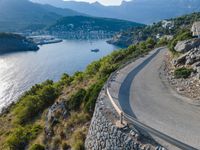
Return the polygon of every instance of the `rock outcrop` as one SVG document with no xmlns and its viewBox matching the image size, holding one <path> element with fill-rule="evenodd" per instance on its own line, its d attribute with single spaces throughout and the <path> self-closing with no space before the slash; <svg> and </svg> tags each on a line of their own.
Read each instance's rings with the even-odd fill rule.
<svg viewBox="0 0 200 150">
<path fill-rule="evenodd" d="M 126 47 L 132 44 L 133 44 L 132 38 L 131 40 L 130 36 L 132 35 L 125 35 L 121 33 L 117 34 L 111 39 L 107 41 L 109 44 L 118 45 L 119 46 Z M 136 43 L 139 41 L 137 41 L 133 42 Z"/>
<path fill-rule="evenodd" d="M 196 69 L 197 73 L 200 73 L 198 68 L 200 65 L 200 47 L 192 49 L 191 50 L 177 58 L 173 61 L 175 66 L 177 67 L 178 66 L 191 66 L 195 71 Z"/>
<path fill-rule="evenodd" d="M 170 56 L 168 59 L 167 57 L 165 62 L 166 63 L 165 74 L 170 84 L 177 92 L 190 98 L 192 103 L 196 104 L 200 104 L 200 94 L 199 90 L 200 82 L 200 39 L 194 38 L 196 39 L 192 39 L 184 41 L 178 43 L 175 49 L 184 54 L 182 54 L 177 58 L 172 59 Z M 192 69 L 192 71 L 189 77 L 185 79 L 180 78 L 176 78 L 174 73 L 176 69 L 181 68 L 183 67 L 191 69 Z M 172 63 L 170 63 L 171 61 L 172 60 Z"/>
<path fill-rule="evenodd" d="M 184 53 L 189 51 L 192 50 L 192 49 L 200 46 L 200 40 L 198 37 L 197 39 L 193 39 L 181 41 L 179 41 L 175 47 L 175 50 L 178 52 Z"/>
<path fill-rule="evenodd" d="M 45 129 L 45 134 L 46 140 L 50 140 L 52 138 L 53 132 L 53 126 L 58 122 L 59 122 L 60 119 L 66 119 L 69 114 L 69 111 L 67 110 L 64 102 L 57 102 L 55 103 L 49 108 L 46 116 Z"/>
</svg>

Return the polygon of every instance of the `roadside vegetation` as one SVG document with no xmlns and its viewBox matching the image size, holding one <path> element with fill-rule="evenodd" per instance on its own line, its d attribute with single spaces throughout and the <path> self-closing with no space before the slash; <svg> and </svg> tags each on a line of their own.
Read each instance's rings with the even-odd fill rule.
<svg viewBox="0 0 200 150">
<path fill-rule="evenodd" d="M 197 13 L 194 13 L 171 19 L 167 19 L 167 21 L 171 21 L 174 23 L 174 27 L 170 29 L 168 28 L 163 28 L 162 23 L 162 21 L 155 23 L 154 23 L 151 25 L 140 27 L 129 29 L 125 30 L 120 33 L 121 37 L 125 37 L 126 37 L 126 41 L 123 41 L 123 38 L 122 39 L 124 45 L 122 46 L 126 46 L 129 45 L 138 41 L 145 41 L 150 37 L 154 39 L 157 39 L 157 35 L 162 36 L 160 37 L 167 35 L 176 35 L 175 37 L 179 36 L 176 34 L 181 34 L 181 32 L 185 32 L 186 31 L 192 27 L 193 22 L 198 21 L 200 21 L 200 12 L 195 12 Z M 172 43 L 175 44 L 175 41 Z M 163 39 L 165 39 L 164 37 Z M 118 44 L 117 42 L 116 44 Z M 122 45 L 121 43 L 120 45 Z M 120 42 L 120 39 L 119 40 Z"/>
<path fill-rule="evenodd" d="M 178 41 L 182 41 L 187 40 L 192 38 L 192 34 L 190 30 L 186 28 L 184 29 L 182 29 L 176 33 L 176 34 L 171 41 L 170 41 L 168 46 L 170 51 L 174 54 L 176 54 L 176 51 L 174 49 L 176 45 L 178 42 Z"/>
<path fill-rule="evenodd" d="M 190 68 L 183 67 L 181 68 L 177 68 L 174 72 L 175 79 L 176 78 L 180 79 L 178 78 L 184 78 L 184 79 L 189 77 L 190 76 L 193 71 L 194 73 L 194 70 Z"/>
<path fill-rule="evenodd" d="M 148 38 L 147 40 L 136 45 L 132 45 L 125 49 L 116 50 L 109 55 L 97 61 L 92 62 L 86 69 L 84 72 L 76 72 L 72 77 L 67 74 L 63 74 L 60 80 L 54 83 L 52 80 L 48 80 L 43 83 L 35 85 L 21 97 L 17 103 L 12 105 L 1 114 L 0 119 L 0 149 L 18 150 L 22 150 L 26 148 L 30 150 L 42 150 L 46 147 L 53 149 L 64 149 L 72 148 L 76 150 L 80 150 L 84 149 L 84 141 L 86 137 L 89 125 L 94 109 L 96 101 L 100 91 L 111 73 L 123 64 L 129 60 L 134 59 L 146 54 L 155 47 L 157 46 L 156 42 L 152 38 Z M 55 115 L 56 121 L 49 125 L 52 134 L 49 139 L 46 132 L 47 124 L 47 113 L 52 105 L 56 103 L 60 103 L 63 102 L 66 109 L 67 114 L 64 118 L 59 110 Z"/>
</svg>

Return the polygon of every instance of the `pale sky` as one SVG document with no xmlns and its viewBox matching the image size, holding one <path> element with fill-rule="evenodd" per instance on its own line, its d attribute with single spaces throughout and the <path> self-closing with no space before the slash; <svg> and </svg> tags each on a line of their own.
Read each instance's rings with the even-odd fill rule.
<svg viewBox="0 0 200 150">
<path fill-rule="evenodd" d="M 123 0 L 73 0 L 76 1 L 80 1 L 92 3 L 97 1 L 104 5 L 120 5 Z M 71 1 L 69 0 L 64 0 L 67 1 Z M 129 1 L 131 0 L 127 0 L 125 1 Z"/>
</svg>

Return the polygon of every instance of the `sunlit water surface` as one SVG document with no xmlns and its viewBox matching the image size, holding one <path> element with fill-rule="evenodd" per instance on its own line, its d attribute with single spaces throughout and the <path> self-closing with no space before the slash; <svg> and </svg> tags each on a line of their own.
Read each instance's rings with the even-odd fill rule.
<svg viewBox="0 0 200 150">
<path fill-rule="evenodd" d="M 63 42 L 54 44 L 45 45 L 41 46 L 39 51 L 35 52 L 23 52 L 0 55 L 0 109 L 8 105 L 12 102 L 17 100 L 22 93 L 27 90 L 33 85 L 49 79 L 56 81 L 60 78 L 63 73 L 73 74 L 75 72 L 84 70 L 88 64 L 95 60 L 97 60 L 102 57 L 112 52 L 114 50 L 119 48 L 114 46 L 106 43 L 105 40 L 84 41 L 72 40 L 64 40 Z M 100 52 L 96 53 L 89 51 L 96 48 L 100 49 Z"/>
</svg>

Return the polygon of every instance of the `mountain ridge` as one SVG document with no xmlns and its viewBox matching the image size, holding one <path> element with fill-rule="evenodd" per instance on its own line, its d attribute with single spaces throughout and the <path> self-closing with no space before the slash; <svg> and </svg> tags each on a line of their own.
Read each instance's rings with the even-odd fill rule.
<svg viewBox="0 0 200 150">
<path fill-rule="evenodd" d="M 46 4 L 46 5 L 39 4 L 31 2 L 27 0 L 19 0 L 21 1 L 15 0 L 1 0 L 0 3 L 0 30 L 3 31 L 17 31 L 27 27 L 27 26 L 32 25 L 44 25 L 51 24 L 61 17 L 68 16 L 81 15 L 81 13 L 79 13 L 73 10 L 65 8 L 65 9 L 52 6 Z"/>
<path fill-rule="evenodd" d="M 123 1 L 121 5 L 119 6 L 105 6 L 100 4 L 96 5 L 95 3 L 79 2 L 69 1 L 65 1 L 65 2 L 60 0 L 54 1 L 52 4 L 52 1 L 48 2 L 47 0 L 31 0 L 33 1 L 43 3 L 50 3 L 55 6 L 64 8 L 68 8 L 90 15 L 100 17 L 105 17 L 121 19 L 148 24 L 152 24 L 153 22 L 157 22 L 161 20 L 176 17 L 190 13 L 200 11 L 200 1 L 196 0 L 143 0 Z"/>
<path fill-rule="evenodd" d="M 139 23 L 123 20 L 108 18 L 95 17 L 85 16 L 67 16 L 69 17 L 64 17 L 60 19 L 54 24 L 47 28 L 47 32 L 48 31 L 52 34 L 60 37 L 61 36 L 72 39 L 72 38 L 79 39 L 85 39 L 89 38 L 95 39 L 104 38 L 108 38 L 112 37 L 116 33 L 129 28 L 142 27 L 146 25 L 144 25 Z"/>
</svg>

